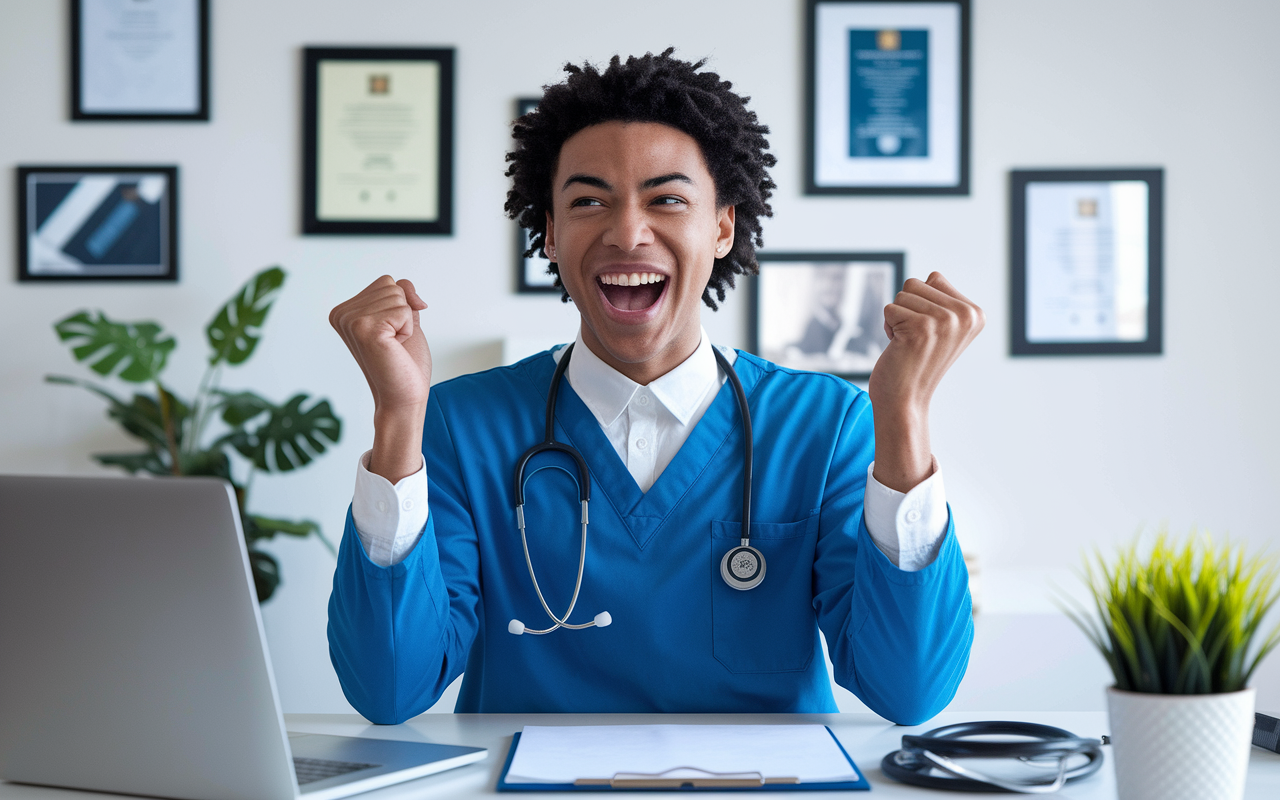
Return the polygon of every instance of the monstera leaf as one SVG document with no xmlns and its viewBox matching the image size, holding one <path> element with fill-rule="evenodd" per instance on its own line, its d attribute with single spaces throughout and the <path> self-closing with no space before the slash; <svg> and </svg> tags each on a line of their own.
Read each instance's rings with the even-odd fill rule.
<svg viewBox="0 0 1280 800">
<path fill-rule="evenodd" d="M 104 398 L 108 404 L 108 416 L 117 421 L 129 433 L 142 441 L 153 450 L 168 451 L 168 444 L 160 405 L 155 396 L 139 393 L 135 394 L 130 402 L 126 402 L 102 387 L 89 382 L 62 376 L 49 375 L 44 379 L 49 383 L 80 386 Z M 176 443 L 180 444 L 184 425 L 191 413 L 189 405 L 166 388 L 161 387 L 168 405 Z M 163 472 L 170 472 L 167 465 Z"/>
<path fill-rule="evenodd" d="M 176 346 L 176 340 L 169 336 L 161 338 L 163 331 L 155 322 L 140 322 L 129 324 L 112 322 L 99 311 L 95 320 L 87 311 L 81 311 L 56 323 L 55 328 L 62 342 L 73 342 L 72 353 L 78 362 L 92 361 L 90 367 L 100 375 L 108 376 L 114 373 L 122 380 L 138 383 L 153 381 L 164 368 L 168 355 Z"/>
<path fill-rule="evenodd" d="M 318 523 L 311 520 L 293 521 L 271 518 L 255 515 L 245 515 L 243 519 L 246 539 L 250 543 L 265 539 L 272 539 L 278 534 L 304 538 L 314 534 L 336 557 L 336 551 L 332 543 L 324 536 Z"/>
<path fill-rule="evenodd" d="M 251 356 L 260 339 L 261 329 L 273 301 L 285 278 L 285 272 L 278 267 L 271 267 L 260 272 L 242 287 L 241 291 L 224 305 L 206 329 L 207 340 L 213 351 L 210 357 L 210 366 L 224 362 L 234 365 L 242 363 Z"/>
<path fill-rule="evenodd" d="M 237 425 L 232 419 L 249 420 L 264 412 L 269 414 L 266 421 L 251 431 L 239 426 L 223 439 L 262 470 L 283 472 L 309 464 L 314 457 L 326 451 L 328 445 L 321 439 L 337 444 L 341 433 L 341 422 L 333 413 L 327 400 L 319 400 L 305 410 L 301 407 L 308 397 L 305 393 L 297 394 L 281 406 L 276 406 L 261 397 L 248 392 L 226 395 L 228 402 L 223 415 L 228 424 Z M 263 406 L 255 413 L 251 413 L 256 406 Z"/>
<path fill-rule="evenodd" d="M 281 582 L 279 565 L 275 558 L 266 553 L 259 550 L 249 549 L 248 554 L 257 597 L 260 603 L 266 602 L 274 593 Z"/>
</svg>

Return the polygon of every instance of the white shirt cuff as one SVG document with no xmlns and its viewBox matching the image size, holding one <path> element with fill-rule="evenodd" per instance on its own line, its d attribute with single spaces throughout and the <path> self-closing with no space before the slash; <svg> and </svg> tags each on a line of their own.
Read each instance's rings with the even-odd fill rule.
<svg viewBox="0 0 1280 800">
<path fill-rule="evenodd" d="M 948 513 L 942 476 L 934 457 L 932 475 L 904 494 L 880 484 L 873 475 L 874 461 L 868 468 L 866 489 L 864 499 L 864 518 L 868 531 L 876 545 L 896 566 L 905 571 L 918 571 L 932 563 L 937 555 L 948 525 Z"/>
<path fill-rule="evenodd" d="M 359 460 L 352 506 L 352 514 L 357 532 L 368 556 L 375 564 L 385 567 L 400 563 L 420 539 L 428 517 L 428 485 L 424 462 L 418 471 L 402 479 L 393 486 L 388 479 L 367 470 L 372 451 L 366 451 Z"/>
</svg>

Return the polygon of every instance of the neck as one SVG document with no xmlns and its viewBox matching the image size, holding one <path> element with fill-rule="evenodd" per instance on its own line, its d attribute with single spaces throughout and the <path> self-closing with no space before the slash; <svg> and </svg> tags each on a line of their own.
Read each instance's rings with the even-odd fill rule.
<svg viewBox="0 0 1280 800">
<path fill-rule="evenodd" d="M 693 327 L 692 331 L 676 338 L 665 348 L 636 360 L 626 360 L 611 352 L 596 336 L 589 326 L 582 324 L 581 329 L 583 343 L 598 357 L 605 363 L 631 380 L 641 385 L 646 385 L 668 373 L 689 358 L 697 349 L 701 341 L 701 331 L 700 326 Z"/>
</svg>

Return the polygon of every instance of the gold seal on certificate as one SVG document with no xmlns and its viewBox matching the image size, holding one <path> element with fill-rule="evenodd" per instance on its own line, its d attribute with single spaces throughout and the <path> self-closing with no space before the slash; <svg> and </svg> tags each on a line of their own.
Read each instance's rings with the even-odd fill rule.
<svg viewBox="0 0 1280 800">
<path fill-rule="evenodd" d="M 307 233 L 374 234 L 451 234 L 452 118 L 452 50 L 385 48 L 307 48 L 306 53 L 306 101 L 303 229 Z"/>
</svg>

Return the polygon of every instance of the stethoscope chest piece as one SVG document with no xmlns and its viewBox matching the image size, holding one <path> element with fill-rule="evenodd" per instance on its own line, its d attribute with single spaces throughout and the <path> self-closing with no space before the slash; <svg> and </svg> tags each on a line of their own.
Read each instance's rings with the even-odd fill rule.
<svg viewBox="0 0 1280 800">
<path fill-rule="evenodd" d="M 735 589 L 744 591 L 755 588 L 762 582 L 766 571 L 766 562 L 762 553 L 755 548 L 745 544 L 734 548 L 725 553 L 720 564 L 720 572 L 726 584 Z"/>
</svg>

